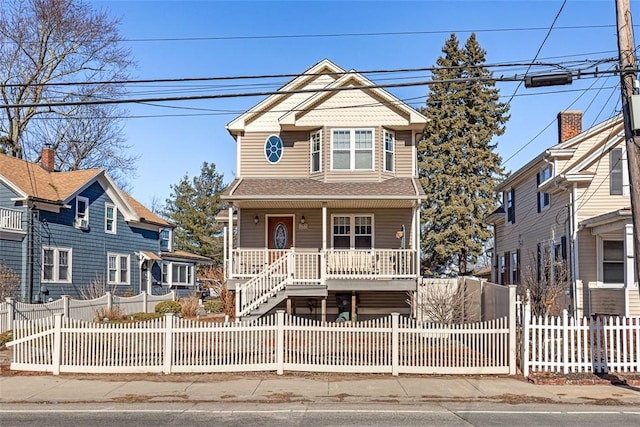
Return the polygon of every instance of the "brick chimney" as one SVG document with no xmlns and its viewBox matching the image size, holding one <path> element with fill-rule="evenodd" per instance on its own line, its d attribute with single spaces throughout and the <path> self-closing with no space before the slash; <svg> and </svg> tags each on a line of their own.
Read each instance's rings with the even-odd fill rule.
<svg viewBox="0 0 640 427">
<path fill-rule="evenodd" d="M 42 150 L 41 157 L 41 164 L 44 169 L 50 172 L 54 172 L 54 149 L 49 145 L 45 145 Z"/>
<path fill-rule="evenodd" d="M 582 132 L 582 111 L 561 111 L 558 115 L 558 138 L 560 144 L 574 137 Z"/>
</svg>

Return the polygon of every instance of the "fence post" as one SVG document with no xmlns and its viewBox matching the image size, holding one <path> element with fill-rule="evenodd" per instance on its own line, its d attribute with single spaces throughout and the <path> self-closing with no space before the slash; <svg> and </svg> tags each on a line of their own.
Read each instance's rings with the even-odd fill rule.
<svg viewBox="0 0 640 427">
<path fill-rule="evenodd" d="M 14 328 L 14 320 L 15 312 L 14 301 L 12 298 L 8 297 L 5 300 L 7 304 L 7 311 L 6 315 L 7 319 L 6 320 L 7 330 L 13 330 Z M 4 332 L 5 331 L 0 331 L 0 332 Z"/>
<path fill-rule="evenodd" d="M 143 291 L 142 296 L 143 312 L 146 313 L 148 312 L 148 290 L 144 290 L 146 291 Z"/>
<path fill-rule="evenodd" d="M 52 371 L 53 375 L 59 375 L 60 373 L 61 356 L 62 344 L 62 314 L 56 313 L 54 316 L 54 329 L 52 361 Z"/>
<path fill-rule="evenodd" d="M 165 313 L 164 332 L 164 347 L 163 370 L 163 374 L 170 374 L 172 370 L 173 342 L 173 320 L 174 318 L 173 313 Z"/>
<path fill-rule="evenodd" d="M 284 310 L 277 310 L 277 326 L 276 349 L 276 353 L 277 375 L 283 375 L 284 367 Z"/>
<path fill-rule="evenodd" d="M 70 305 L 70 296 L 68 295 L 62 295 L 63 305 L 63 315 L 66 317 L 70 317 L 70 311 L 69 313 Z"/>
<path fill-rule="evenodd" d="M 399 313 L 391 313 L 392 319 L 392 376 L 399 376 Z"/>
<path fill-rule="evenodd" d="M 516 361 L 517 343 L 516 336 L 517 332 L 516 315 L 516 285 L 510 285 L 508 289 L 509 307 L 509 314 L 508 319 L 509 323 L 508 327 L 509 331 L 509 375 L 516 375 Z"/>
<path fill-rule="evenodd" d="M 529 372 L 529 350 L 530 346 L 529 341 L 530 338 L 529 333 L 529 328 L 531 317 L 531 309 L 530 304 L 528 299 L 524 306 L 524 311 L 522 325 L 522 344 L 521 355 L 522 371 L 524 376 L 527 377 Z"/>
<path fill-rule="evenodd" d="M 568 323 L 568 312 L 565 308 L 562 314 L 562 323 L 563 321 L 562 330 L 563 357 L 563 373 L 567 374 L 568 370 L 568 366 L 569 362 L 568 357 L 568 340 L 569 342 L 568 336 L 569 332 Z"/>
<path fill-rule="evenodd" d="M 111 312 L 113 300 L 112 295 L 112 294 L 110 291 L 106 291 L 105 294 L 107 298 L 107 310 Z"/>
</svg>

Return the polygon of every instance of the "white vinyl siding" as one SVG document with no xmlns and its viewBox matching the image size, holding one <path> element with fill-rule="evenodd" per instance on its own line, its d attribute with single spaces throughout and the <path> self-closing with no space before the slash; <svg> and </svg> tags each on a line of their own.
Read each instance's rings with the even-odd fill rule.
<svg viewBox="0 0 640 427">
<path fill-rule="evenodd" d="M 109 253 L 107 256 L 108 284 L 121 285 L 125 284 L 128 285 L 130 277 L 130 255 Z"/>
<path fill-rule="evenodd" d="M 42 260 L 42 282 L 47 283 L 71 283 L 72 279 L 72 250 L 69 248 L 65 248 L 43 247 Z"/>
<path fill-rule="evenodd" d="M 332 149 L 332 170 L 348 170 L 352 171 L 369 170 L 373 170 L 373 163 L 374 153 L 373 149 L 374 131 L 371 129 L 333 129 L 331 141 Z"/>
</svg>

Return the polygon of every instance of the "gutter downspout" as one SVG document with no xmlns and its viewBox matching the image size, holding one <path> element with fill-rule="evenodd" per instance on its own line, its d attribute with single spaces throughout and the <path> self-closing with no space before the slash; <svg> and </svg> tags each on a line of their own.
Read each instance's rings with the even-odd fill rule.
<svg viewBox="0 0 640 427">
<path fill-rule="evenodd" d="M 577 185 L 575 182 L 571 190 L 570 201 L 571 216 L 570 219 L 571 237 L 570 241 L 571 263 L 572 281 L 574 304 L 574 317 L 578 319 L 579 311 L 578 304 L 577 283 L 579 272 L 577 236 L 578 230 L 578 216 L 576 204 L 577 196 Z"/>
</svg>

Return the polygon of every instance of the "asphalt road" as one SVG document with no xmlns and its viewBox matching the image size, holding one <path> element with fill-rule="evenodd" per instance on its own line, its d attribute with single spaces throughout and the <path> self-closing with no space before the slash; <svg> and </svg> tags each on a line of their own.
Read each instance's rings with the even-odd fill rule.
<svg viewBox="0 0 640 427">
<path fill-rule="evenodd" d="M 37 426 L 60 427 L 90 426 L 95 427 L 110 427 L 122 425 L 137 426 L 261 426 L 324 426 L 349 427 L 368 426 L 403 427 L 416 425 L 445 427 L 450 426 L 549 426 L 556 425 L 571 426 L 640 425 L 640 407 L 613 407 L 574 405 L 514 405 L 483 403 L 450 403 L 403 405 L 382 403 L 317 405 L 313 404 L 290 403 L 277 405 L 205 403 L 195 404 L 167 404 L 155 403 L 151 404 L 110 404 L 82 405 L 70 404 L 48 405 L 18 404 L 4 405 L 0 410 L 0 426 L 5 427 L 33 427 Z"/>
</svg>

